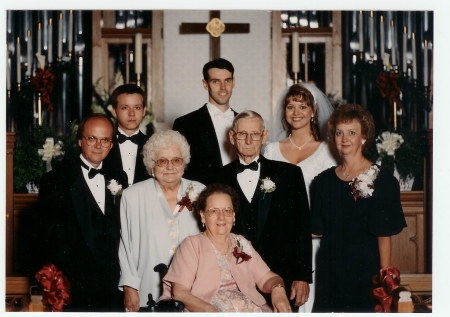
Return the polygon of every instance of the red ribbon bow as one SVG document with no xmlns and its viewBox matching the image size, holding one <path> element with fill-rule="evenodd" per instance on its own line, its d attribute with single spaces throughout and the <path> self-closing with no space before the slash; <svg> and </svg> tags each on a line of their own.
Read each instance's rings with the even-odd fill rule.
<svg viewBox="0 0 450 317">
<path fill-rule="evenodd" d="M 40 282 L 42 287 L 44 291 L 43 298 L 43 302 L 51 306 L 53 312 L 62 312 L 63 306 L 71 303 L 71 296 L 69 291 L 70 287 L 70 283 L 65 275 L 54 265 L 50 263 L 46 263 L 35 275 L 35 278 Z"/>
<path fill-rule="evenodd" d="M 243 261 L 247 261 L 252 258 L 251 256 L 242 251 L 243 252 L 239 252 L 239 250 L 237 246 L 235 246 L 232 253 L 235 258 L 236 256 L 236 263 L 239 264 L 243 262 Z M 239 263 L 239 259 L 241 260 Z"/>
<path fill-rule="evenodd" d="M 54 81 L 55 77 L 53 73 L 47 68 L 45 69 L 36 69 L 35 76 L 31 78 L 31 83 L 37 91 L 41 93 L 41 101 L 48 111 L 53 111 L 53 109 L 50 98 L 50 95 L 53 90 L 54 86 Z"/>
<path fill-rule="evenodd" d="M 393 110 L 393 103 L 396 102 L 397 110 L 399 110 L 403 108 L 402 104 L 398 98 L 401 91 L 399 85 L 398 87 L 397 79 L 400 75 L 397 73 L 389 73 L 382 71 L 378 76 L 376 80 L 377 86 L 383 98 L 388 98 L 391 107 Z"/>
<path fill-rule="evenodd" d="M 189 195 L 185 195 L 179 202 L 176 203 L 182 207 L 179 210 L 179 212 L 181 212 L 185 206 L 189 211 L 192 211 L 193 207 L 193 204 L 188 196 Z"/>
<path fill-rule="evenodd" d="M 374 276 L 372 280 L 374 287 L 372 290 L 372 296 L 378 303 L 375 307 L 375 312 L 383 312 L 387 313 L 391 312 L 391 305 L 398 303 L 398 296 L 394 296 L 394 291 L 399 287 L 400 283 L 400 272 L 397 268 L 393 267 L 381 268 L 379 275 Z"/>
</svg>

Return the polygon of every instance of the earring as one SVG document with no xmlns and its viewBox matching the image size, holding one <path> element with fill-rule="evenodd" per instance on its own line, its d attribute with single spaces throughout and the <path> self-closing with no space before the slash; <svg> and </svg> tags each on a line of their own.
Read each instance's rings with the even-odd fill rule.
<svg viewBox="0 0 450 317">
<path fill-rule="evenodd" d="M 313 124 L 314 122 L 314 116 L 311 116 L 311 120 L 310 120 Z"/>
<path fill-rule="evenodd" d="M 203 221 L 202 225 L 203 223 L 203 228 L 205 228 L 205 223 Z"/>
<path fill-rule="evenodd" d="M 362 145 L 364 145 L 366 141 L 362 141 Z"/>
<path fill-rule="evenodd" d="M 233 221 L 233 226 L 235 226 L 235 221 Z"/>
</svg>

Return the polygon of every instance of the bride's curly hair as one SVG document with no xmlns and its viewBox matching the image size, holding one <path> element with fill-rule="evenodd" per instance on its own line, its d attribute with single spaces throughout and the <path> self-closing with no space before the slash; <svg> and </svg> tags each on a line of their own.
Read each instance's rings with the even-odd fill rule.
<svg viewBox="0 0 450 317">
<path fill-rule="evenodd" d="M 290 101 L 301 102 L 305 102 L 307 106 L 312 108 L 314 114 L 310 121 L 310 125 L 311 131 L 315 141 L 321 141 L 320 132 L 320 128 L 318 118 L 318 109 L 313 94 L 306 88 L 299 84 L 293 84 L 289 89 L 284 99 L 283 105 L 284 109 L 281 121 L 284 129 L 290 134 L 292 131 L 291 125 L 287 122 L 286 117 L 285 110 L 288 105 Z"/>
</svg>

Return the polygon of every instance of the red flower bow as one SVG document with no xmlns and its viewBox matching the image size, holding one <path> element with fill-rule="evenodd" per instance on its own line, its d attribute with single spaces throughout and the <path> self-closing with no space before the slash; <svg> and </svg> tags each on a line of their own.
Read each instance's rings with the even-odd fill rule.
<svg viewBox="0 0 450 317">
<path fill-rule="evenodd" d="M 53 111 L 53 109 L 50 98 L 50 95 L 53 90 L 54 86 L 54 81 L 55 77 L 53 73 L 47 68 L 45 69 L 36 69 L 35 76 L 31 78 L 31 83 L 37 91 L 41 93 L 41 99 L 43 104 L 48 111 Z"/>
<path fill-rule="evenodd" d="M 389 73 L 382 71 L 378 76 L 376 80 L 377 86 L 383 98 L 388 98 L 391 107 L 393 110 L 393 104 L 395 101 L 398 110 L 402 109 L 403 107 L 399 99 L 398 98 L 401 91 L 399 87 L 397 81 L 398 76 L 399 78 L 399 73 Z"/>
<path fill-rule="evenodd" d="M 381 268 L 379 275 L 374 276 L 372 280 L 374 287 L 372 290 L 372 296 L 378 303 L 375 307 L 375 312 L 383 312 L 387 313 L 391 312 L 391 306 L 392 304 L 396 305 L 398 302 L 398 296 L 394 296 L 394 291 L 399 287 L 400 283 L 400 272 L 397 268 L 393 267 Z"/>
<path fill-rule="evenodd" d="M 36 279 L 40 282 L 42 287 L 44 291 L 43 298 L 43 303 L 51 306 L 53 312 L 61 312 L 64 305 L 67 305 L 71 303 L 71 296 L 69 291 L 70 287 L 70 283 L 65 275 L 54 265 L 50 263 L 46 263 L 35 275 Z"/>
<path fill-rule="evenodd" d="M 236 263 L 239 264 L 243 262 L 243 261 L 247 261 L 252 258 L 251 256 L 244 252 L 239 252 L 239 250 L 237 246 L 235 246 L 232 253 L 235 258 L 236 256 Z M 241 260 L 239 263 L 239 259 Z"/>
<path fill-rule="evenodd" d="M 185 195 L 179 202 L 176 203 L 182 207 L 179 210 L 180 213 L 183 209 L 185 207 L 190 211 L 192 211 L 193 207 L 193 203 L 192 202 L 188 196 L 189 195 Z"/>
</svg>

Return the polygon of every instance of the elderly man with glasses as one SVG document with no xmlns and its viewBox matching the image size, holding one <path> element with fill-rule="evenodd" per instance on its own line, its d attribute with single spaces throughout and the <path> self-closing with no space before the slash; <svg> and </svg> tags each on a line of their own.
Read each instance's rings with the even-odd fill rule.
<svg viewBox="0 0 450 317">
<path fill-rule="evenodd" d="M 219 182 L 234 188 L 238 193 L 240 204 L 240 212 L 236 214 L 236 224 L 232 232 L 243 236 L 250 241 L 256 250 L 271 269 L 282 277 L 285 283 L 292 306 L 301 306 L 307 301 L 309 294 L 309 285 L 312 281 L 311 262 L 312 243 L 309 222 L 309 208 L 306 190 L 301 169 L 291 164 L 266 159 L 260 153 L 262 145 L 266 142 L 268 134 L 261 116 L 256 112 L 247 110 L 240 113 L 234 119 L 232 128 L 229 132 L 230 141 L 236 148 L 239 159 L 221 168 L 209 179 L 211 183 Z"/>
<path fill-rule="evenodd" d="M 117 251 L 119 244 L 119 230 L 118 215 L 113 207 L 114 201 L 107 184 L 113 179 L 103 170 L 103 161 L 112 148 L 115 134 L 112 122 L 104 114 L 92 114 L 81 121 L 77 133 L 78 144 L 81 149 L 81 154 L 76 160 L 64 159 L 61 165 L 44 175 L 41 181 L 38 199 L 38 221 L 36 225 L 40 232 L 39 241 L 40 249 L 36 257 L 40 266 L 50 262 L 57 266 L 67 277 L 71 285 L 70 292 L 72 301 L 63 311 L 99 312 L 114 311 L 123 311 L 123 297 L 117 286 L 120 275 L 120 269 Z"/>
</svg>

